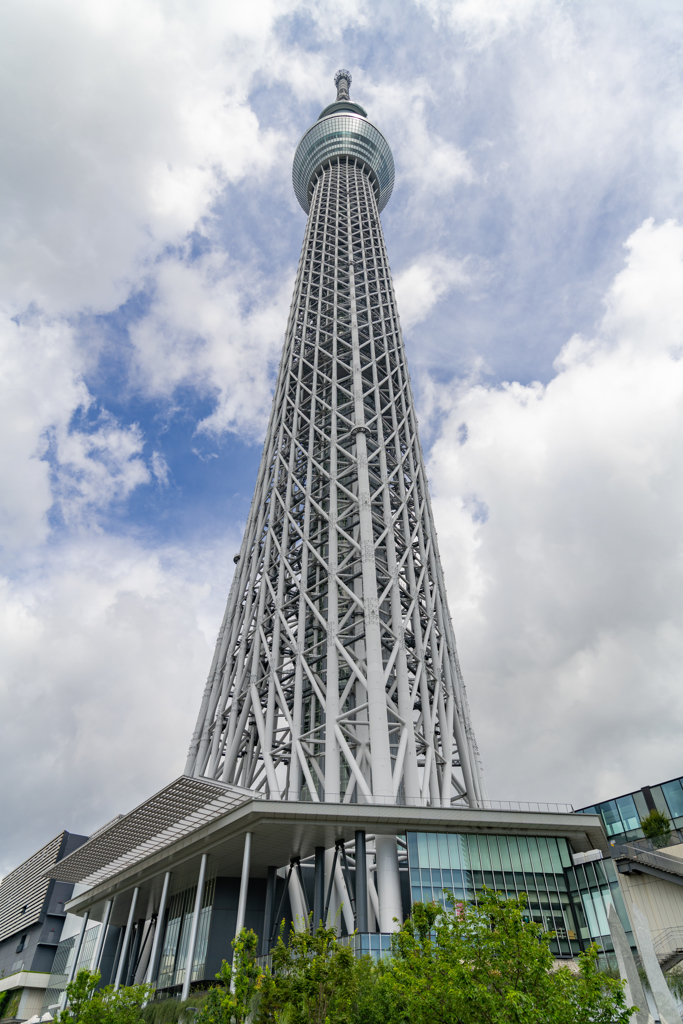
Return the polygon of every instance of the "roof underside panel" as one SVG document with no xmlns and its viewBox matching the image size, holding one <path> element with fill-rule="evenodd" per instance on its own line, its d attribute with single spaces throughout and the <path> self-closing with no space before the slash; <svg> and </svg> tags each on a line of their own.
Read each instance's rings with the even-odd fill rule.
<svg viewBox="0 0 683 1024">
<path fill-rule="evenodd" d="M 98 833 L 89 841 L 46 873 L 48 877 L 92 886 L 109 878 L 126 868 L 194 831 L 199 827 L 233 810 L 242 804 L 260 796 L 250 790 L 186 776 L 181 776 L 145 802 Z"/>
</svg>

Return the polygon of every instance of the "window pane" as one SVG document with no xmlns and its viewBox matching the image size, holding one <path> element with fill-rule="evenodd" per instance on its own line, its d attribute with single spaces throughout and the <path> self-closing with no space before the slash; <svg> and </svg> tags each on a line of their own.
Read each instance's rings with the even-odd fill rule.
<svg viewBox="0 0 683 1024">
<path fill-rule="evenodd" d="M 540 855 L 538 851 L 538 845 L 535 837 L 529 837 L 528 840 L 529 851 L 531 859 L 532 869 L 535 872 L 542 872 L 543 868 L 542 867 Z"/>
<path fill-rule="evenodd" d="M 613 835 L 621 833 L 624 829 L 621 820 L 615 801 L 608 801 L 599 805 L 600 812 L 602 815 L 606 830 L 608 835 Z"/>
<path fill-rule="evenodd" d="M 495 836 L 488 837 L 488 842 L 491 864 L 492 870 L 496 872 L 501 872 L 502 870 L 498 842 Z"/>
<path fill-rule="evenodd" d="M 552 873 L 553 868 L 548 849 L 548 842 L 546 838 L 540 837 L 537 840 L 539 848 L 539 852 L 541 857 L 541 861 L 544 872 L 548 873 Z"/>
<path fill-rule="evenodd" d="M 518 842 L 523 870 L 526 872 L 531 871 L 531 861 L 528 846 L 528 840 L 524 837 L 519 837 Z"/>
<path fill-rule="evenodd" d="M 466 837 L 468 846 L 470 865 L 473 870 L 481 870 L 481 865 L 477 841 L 477 837 L 475 836 L 469 835 Z"/>
<path fill-rule="evenodd" d="M 462 836 L 450 834 L 448 838 L 450 860 L 452 868 L 457 868 L 463 866 L 467 866 L 468 859 L 466 853 L 466 845 Z"/>
<path fill-rule="evenodd" d="M 548 838 L 547 841 L 553 871 L 561 873 L 563 867 L 558 848 L 557 840 L 553 838 Z"/>
<path fill-rule="evenodd" d="M 665 784 L 661 787 L 670 811 L 672 817 L 678 817 L 683 815 L 683 791 L 679 780 Z"/>
<path fill-rule="evenodd" d="M 626 830 L 631 830 L 639 827 L 639 821 L 633 796 L 629 795 L 620 798 L 616 801 L 620 816 Z M 678 790 L 683 796 L 683 791 Z"/>
<path fill-rule="evenodd" d="M 517 837 L 508 837 L 508 846 L 511 860 L 512 868 L 515 872 L 521 871 L 521 862 Z"/>
</svg>

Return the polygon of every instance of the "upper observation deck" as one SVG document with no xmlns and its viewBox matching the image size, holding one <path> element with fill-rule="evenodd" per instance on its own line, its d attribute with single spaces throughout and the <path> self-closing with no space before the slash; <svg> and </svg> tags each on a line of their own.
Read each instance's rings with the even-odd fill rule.
<svg viewBox="0 0 683 1024">
<path fill-rule="evenodd" d="M 325 108 L 314 125 L 309 128 L 298 144 L 293 163 L 293 187 L 299 203 L 305 212 L 309 212 L 316 174 L 328 161 L 337 157 L 355 158 L 367 168 L 374 186 L 380 212 L 384 209 L 392 193 L 394 182 L 394 164 L 392 152 L 382 133 L 369 121 L 365 109 L 349 99 L 350 73 L 341 69 L 334 78 L 338 90 L 336 101 Z"/>
</svg>

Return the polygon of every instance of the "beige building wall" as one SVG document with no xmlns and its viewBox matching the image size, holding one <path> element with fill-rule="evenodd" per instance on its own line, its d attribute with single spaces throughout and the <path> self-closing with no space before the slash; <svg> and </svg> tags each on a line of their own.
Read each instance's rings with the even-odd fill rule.
<svg viewBox="0 0 683 1024">
<path fill-rule="evenodd" d="M 41 989 L 30 987 L 24 989 L 18 1010 L 17 1016 L 27 1020 L 37 1014 L 40 1014 L 45 994 L 45 989 Z"/>
<path fill-rule="evenodd" d="M 655 944 L 659 935 L 668 929 L 677 928 L 683 933 L 683 887 L 644 873 L 624 874 L 619 873 L 618 877 L 629 916 L 632 921 L 632 908 L 634 902 L 647 917 Z"/>
</svg>

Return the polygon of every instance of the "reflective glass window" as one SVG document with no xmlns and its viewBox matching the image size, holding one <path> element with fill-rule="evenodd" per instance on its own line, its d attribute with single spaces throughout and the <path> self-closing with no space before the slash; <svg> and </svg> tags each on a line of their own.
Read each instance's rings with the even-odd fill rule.
<svg viewBox="0 0 683 1024">
<path fill-rule="evenodd" d="M 494 836 L 490 836 L 488 839 L 488 843 L 492 870 L 495 872 L 502 872 L 503 866 L 501 859 L 499 840 Z M 504 839 L 502 836 L 500 841 L 504 843 Z"/>
<path fill-rule="evenodd" d="M 665 784 L 661 787 L 672 817 L 676 817 L 683 816 L 683 790 L 679 779 Z"/>
<path fill-rule="evenodd" d="M 614 835 L 624 831 L 620 815 L 615 800 L 600 803 L 599 808 L 608 835 Z"/>
<path fill-rule="evenodd" d="M 475 837 L 478 842 L 480 863 L 483 871 L 490 871 L 491 867 L 491 863 L 490 858 L 487 840 L 486 836 Z"/>
<path fill-rule="evenodd" d="M 526 837 L 519 837 L 518 842 L 522 866 L 523 871 L 526 872 L 531 871 L 531 859 L 528 847 L 528 841 Z"/>
<path fill-rule="evenodd" d="M 473 870 L 481 870 L 481 864 L 479 856 L 479 851 L 477 841 L 477 837 L 469 835 L 468 834 L 467 839 L 470 865 Z"/>
<path fill-rule="evenodd" d="M 548 840 L 544 837 L 540 837 L 537 839 L 543 872 L 552 873 L 553 867 L 548 847 Z"/>
<path fill-rule="evenodd" d="M 519 850 L 518 840 L 517 837 L 508 837 L 507 840 L 512 869 L 517 872 L 521 871 L 521 860 Z"/>
<path fill-rule="evenodd" d="M 541 874 L 543 870 L 536 837 L 529 837 L 527 841 L 528 841 L 529 852 L 531 860 L 532 870 Z"/>
<path fill-rule="evenodd" d="M 450 868 L 450 860 L 448 842 L 448 836 L 445 834 L 438 834 L 438 839 L 439 859 L 441 868 Z"/>
<path fill-rule="evenodd" d="M 633 796 L 631 794 L 618 798 L 616 802 L 625 831 L 632 830 L 638 828 L 640 824 Z"/>
</svg>

